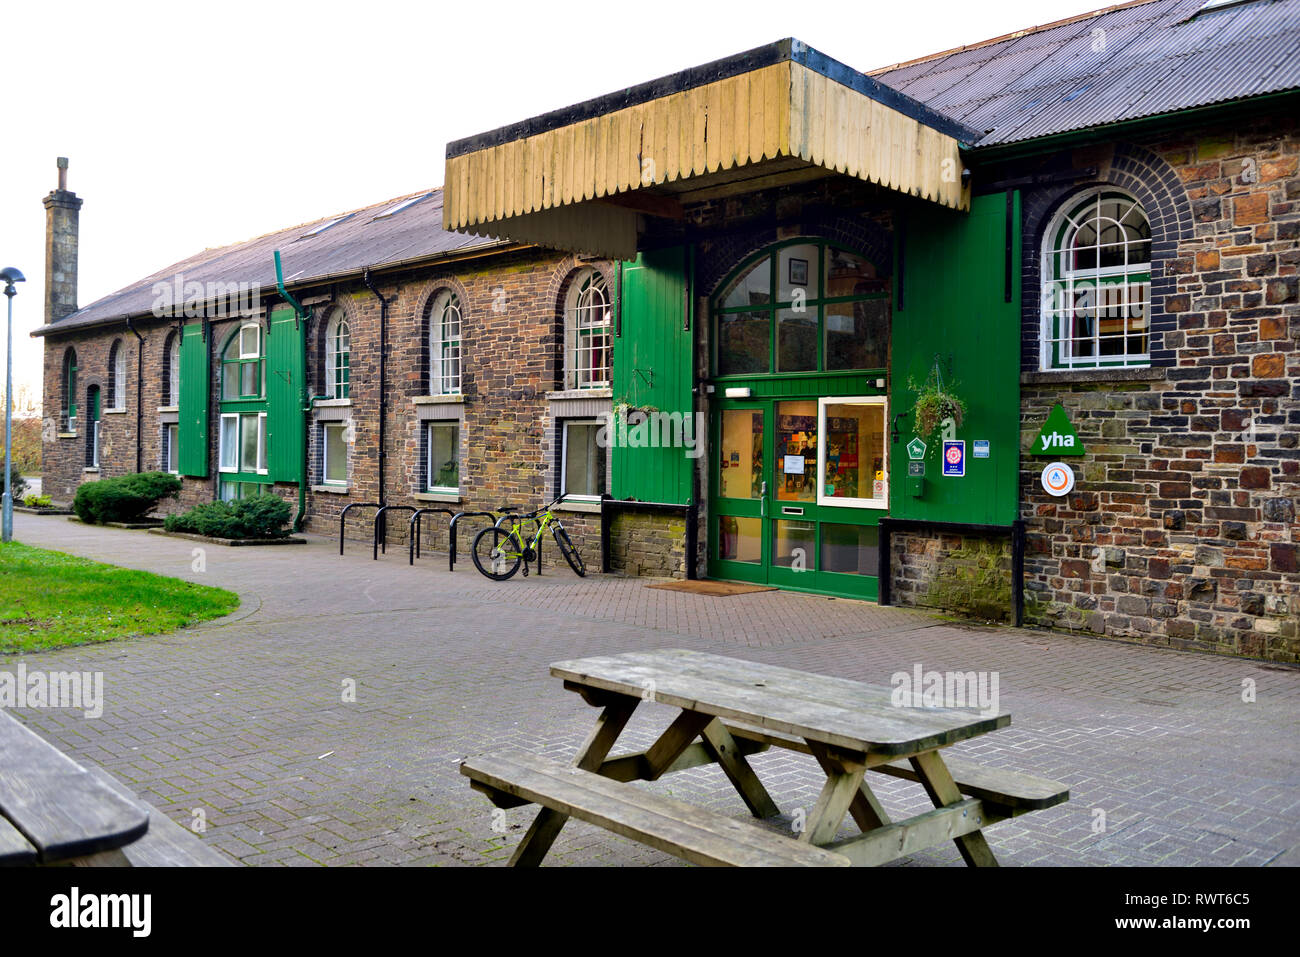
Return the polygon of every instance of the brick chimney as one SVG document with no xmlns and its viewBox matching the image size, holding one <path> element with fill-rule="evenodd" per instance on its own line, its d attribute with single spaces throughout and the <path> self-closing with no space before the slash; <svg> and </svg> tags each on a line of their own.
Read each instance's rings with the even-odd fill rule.
<svg viewBox="0 0 1300 957">
<path fill-rule="evenodd" d="M 57 161 L 58 175 L 58 187 L 44 198 L 43 203 L 47 212 L 45 276 L 46 280 L 44 321 L 48 324 L 75 312 L 77 308 L 77 280 L 79 233 L 79 211 L 84 201 L 66 189 L 68 161 L 67 157 L 59 157 Z"/>
</svg>

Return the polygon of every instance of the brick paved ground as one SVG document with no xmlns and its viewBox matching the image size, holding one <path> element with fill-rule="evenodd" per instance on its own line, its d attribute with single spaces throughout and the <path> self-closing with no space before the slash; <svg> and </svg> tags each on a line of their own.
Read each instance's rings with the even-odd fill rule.
<svg viewBox="0 0 1300 957">
<path fill-rule="evenodd" d="M 361 545 L 342 558 L 328 539 L 293 548 L 206 548 L 206 570 L 193 571 L 195 542 L 129 531 L 89 528 L 57 518 L 18 514 L 18 540 L 230 588 L 244 600 L 232 617 L 174 634 L 0 660 L 0 666 L 105 672 L 104 716 L 92 721 L 73 711 L 25 709 L 18 717 L 79 759 L 101 764 L 182 824 L 203 809 L 207 842 L 247 864 L 480 864 L 506 860 L 532 814 L 526 807 L 507 812 L 508 833 L 493 832 L 491 807 L 456 770 L 462 756 L 507 743 L 565 758 L 580 744 L 596 714 L 546 674 L 551 661 L 599 653 L 662 647 L 688 647 L 879 683 L 920 661 L 926 670 L 998 671 L 1002 707 L 1013 714 L 1013 726 L 955 748 L 988 764 L 1053 777 L 1072 786 L 1070 803 L 990 828 L 991 843 L 1004 864 L 1264 865 L 1300 862 L 1300 763 L 1296 736 L 1300 672 L 1278 666 L 1031 631 L 957 626 L 913 611 L 786 593 L 709 598 L 644 587 L 645 580 L 576 576 L 551 564 L 543 577 L 497 584 L 482 578 L 467 561 L 452 575 L 434 558 L 409 569 L 403 553 L 372 562 Z M 669 864 L 677 861 L 588 825 L 570 822 L 547 861 L 552 864 Z M 782 752 L 757 755 L 752 761 L 790 822 L 797 808 L 811 809 L 822 779 L 809 758 Z M 701 767 L 648 786 L 739 816 L 745 810 L 718 770 Z M 875 776 L 870 781 L 888 810 L 897 813 L 930 806 L 917 785 Z M 623 744 L 648 744 L 672 714 L 647 705 L 629 728 Z M 960 864 L 956 851 L 944 848 L 909 857 L 903 865 Z M 356 682 L 357 702 L 341 702 L 344 680 Z M 1257 701 L 1242 702 L 1243 681 L 1255 683 Z"/>
</svg>

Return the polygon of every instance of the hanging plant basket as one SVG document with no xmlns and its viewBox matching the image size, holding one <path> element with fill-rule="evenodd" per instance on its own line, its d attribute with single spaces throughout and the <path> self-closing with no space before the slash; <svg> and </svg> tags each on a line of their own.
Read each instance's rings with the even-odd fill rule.
<svg viewBox="0 0 1300 957">
<path fill-rule="evenodd" d="M 966 408 L 965 403 L 952 390 L 957 385 L 945 386 L 937 362 L 923 384 L 918 384 L 909 377 L 908 386 L 916 395 L 913 411 L 914 431 L 923 439 L 931 436 L 945 419 L 952 418 L 957 428 L 962 425 Z"/>
</svg>

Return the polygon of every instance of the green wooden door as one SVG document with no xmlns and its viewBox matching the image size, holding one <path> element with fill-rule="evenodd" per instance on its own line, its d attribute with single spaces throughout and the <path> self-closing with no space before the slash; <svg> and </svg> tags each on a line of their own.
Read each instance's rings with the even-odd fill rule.
<svg viewBox="0 0 1300 957">
<path fill-rule="evenodd" d="M 695 457 L 703 439 L 693 417 L 693 338 L 689 323 L 687 295 L 688 256 L 684 246 L 641 253 L 635 262 L 623 264 L 620 294 L 620 316 L 613 352 L 613 399 L 616 411 L 622 404 L 651 412 L 639 433 L 635 425 L 624 434 L 620 429 L 612 450 L 612 494 L 615 499 L 687 505 L 692 501 Z"/>
<path fill-rule="evenodd" d="M 269 476 L 272 482 L 298 482 L 302 478 L 306 391 L 304 363 L 305 353 L 304 345 L 305 323 L 296 320 L 292 306 L 277 306 L 271 311 L 266 350 L 267 448 Z"/>
<path fill-rule="evenodd" d="M 179 471 L 182 476 L 207 477 L 209 437 L 208 431 L 210 383 L 209 378 L 209 349 L 202 322 L 186 324 L 182 329 L 180 348 L 180 388 L 178 417 Z"/>
</svg>

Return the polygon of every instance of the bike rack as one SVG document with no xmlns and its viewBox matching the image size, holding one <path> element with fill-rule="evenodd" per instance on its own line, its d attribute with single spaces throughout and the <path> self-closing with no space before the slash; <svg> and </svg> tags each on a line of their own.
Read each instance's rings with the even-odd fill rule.
<svg viewBox="0 0 1300 957">
<path fill-rule="evenodd" d="M 383 506 L 376 502 L 367 502 L 363 503 L 353 503 L 344 507 L 340 516 L 339 537 L 339 554 L 344 555 L 344 528 L 346 516 L 349 511 L 354 508 L 363 508 L 367 507 L 382 508 Z"/>
<path fill-rule="evenodd" d="M 416 511 L 415 506 L 403 505 L 386 505 L 381 507 L 374 517 L 374 525 L 372 555 L 372 559 L 377 560 L 381 545 L 381 537 L 384 554 L 386 554 L 386 512 L 390 510 L 403 510 Z"/>
<path fill-rule="evenodd" d="M 449 530 L 449 570 L 453 572 L 457 556 L 457 526 L 460 519 L 467 517 L 485 517 L 491 519 L 495 519 L 495 513 L 482 511 L 463 511 L 455 514 L 450 521 Z"/>
<path fill-rule="evenodd" d="M 414 559 L 420 556 L 421 517 L 427 513 L 443 513 L 453 517 L 456 513 L 448 508 L 430 507 L 418 508 L 410 519 L 408 535 L 409 549 L 408 564 L 413 565 Z"/>
</svg>

